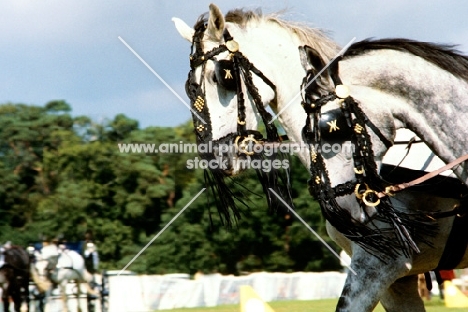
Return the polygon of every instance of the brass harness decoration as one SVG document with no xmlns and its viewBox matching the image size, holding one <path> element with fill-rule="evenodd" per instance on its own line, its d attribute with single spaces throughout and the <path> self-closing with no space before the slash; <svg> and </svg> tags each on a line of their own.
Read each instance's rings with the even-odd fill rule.
<svg viewBox="0 0 468 312">
<path fill-rule="evenodd" d="M 231 73 L 231 70 L 227 69 L 224 69 L 225 73 L 224 79 L 233 79 L 233 77 Z"/>
</svg>

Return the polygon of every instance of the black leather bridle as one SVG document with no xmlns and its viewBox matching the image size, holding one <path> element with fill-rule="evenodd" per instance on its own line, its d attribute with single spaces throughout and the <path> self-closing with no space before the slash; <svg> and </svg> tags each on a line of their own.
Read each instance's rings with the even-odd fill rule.
<svg viewBox="0 0 468 312">
<path fill-rule="evenodd" d="M 205 53 L 202 46 L 202 41 L 206 27 L 206 23 L 202 23 L 196 28 L 193 38 L 190 59 L 190 70 L 186 84 L 186 91 L 191 101 L 193 109 L 202 117 L 206 124 L 194 114 L 192 114 L 194 125 L 197 135 L 197 139 L 199 143 L 204 143 L 212 140 L 212 132 L 210 126 L 210 116 L 209 111 L 205 103 L 204 79 L 206 62 L 211 60 L 215 62 L 215 80 L 219 85 L 227 90 L 236 92 L 238 112 L 237 121 L 237 132 L 229 134 L 224 138 L 213 142 L 236 141 L 239 145 L 244 146 L 250 142 L 264 141 L 263 135 L 258 130 L 250 130 L 246 128 L 245 116 L 245 103 L 244 94 L 241 81 L 245 83 L 246 88 L 252 99 L 265 127 L 267 136 L 266 141 L 271 142 L 280 142 L 280 137 L 274 124 L 270 123 L 272 116 L 268 113 L 264 107 L 261 96 L 253 82 L 252 77 L 252 73 L 256 75 L 276 93 L 276 86 L 241 53 L 237 42 L 232 38 L 227 29 L 224 32 L 224 43 Z M 229 52 L 228 60 L 217 60 L 215 57 L 224 52 Z M 201 66 L 201 74 L 199 82 L 195 76 L 195 70 Z M 241 147 L 240 152 L 246 152 Z"/>
<path fill-rule="evenodd" d="M 227 144 L 236 148 L 237 154 L 259 160 L 284 159 L 289 157 L 280 152 L 270 156 L 254 152 L 249 148 L 254 144 L 270 142 L 274 143 L 282 141 L 273 122 L 271 114 L 266 111 L 261 96 L 253 82 L 252 73 L 258 77 L 274 91 L 276 98 L 276 86 L 239 51 L 239 46 L 226 28 L 224 32 L 224 43 L 207 52 L 203 51 L 202 41 L 207 27 L 205 21 L 200 20 L 195 27 L 192 43 L 190 58 L 190 70 L 186 84 L 186 92 L 191 101 L 192 117 L 198 144 L 205 144 L 210 142 L 215 146 L 219 144 Z M 215 63 L 214 79 L 219 86 L 229 91 L 235 92 L 237 96 L 237 131 L 214 141 L 212 133 L 210 115 L 206 102 L 204 81 L 206 63 L 211 60 Z M 269 171 L 255 169 L 258 178 L 262 186 L 270 211 L 281 211 L 288 213 L 281 201 L 275 194 L 279 194 L 286 203 L 293 207 L 291 190 L 289 167 L 279 169 L 273 168 Z M 230 226 L 232 222 L 231 217 L 231 211 L 236 219 L 240 219 L 240 213 L 237 207 L 235 200 L 246 206 L 245 202 L 227 186 L 225 181 L 226 173 L 218 169 L 206 168 L 205 173 L 206 185 L 210 187 L 222 222 Z M 260 116 L 266 132 L 266 138 L 256 129 L 246 129 L 246 116 L 245 99 L 242 82 L 255 105 L 255 109 Z M 213 153 L 198 153 L 203 159 L 212 160 L 216 157 Z M 224 52 L 229 52 L 228 59 L 218 61 L 215 57 Z M 201 73 L 198 81 L 195 72 L 201 67 Z"/>
<path fill-rule="evenodd" d="M 412 252 L 420 253 L 415 240 L 430 245 L 429 238 L 436 234 L 437 226 L 434 219 L 425 212 L 405 213 L 394 208 L 388 197 L 380 198 L 376 195 L 380 192 L 386 192 L 389 184 L 380 177 L 374 158 L 371 141 L 367 128 L 371 129 L 388 148 L 392 144 L 369 119 L 361 109 L 358 102 L 349 94 L 349 90 L 342 83 L 338 74 L 338 63 L 341 59 L 337 58 L 329 68 L 328 73 L 336 88 L 336 90 L 318 98 L 313 96 L 320 93 L 304 86 L 311 85 L 310 81 L 319 69 L 308 69 L 302 85 L 303 94 L 302 105 L 307 115 L 306 123 L 302 132 L 303 139 L 310 148 L 310 168 L 311 178 L 308 183 L 310 193 L 319 201 L 323 215 L 337 230 L 369 252 L 384 261 L 389 261 L 402 253 L 408 257 Z M 354 166 L 355 179 L 332 187 L 323 155 L 320 148 L 327 140 L 337 138 L 341 142 L 350 141 L 354 148 L 352 154 Z M 354 193 L 357 202 L 363 209 L 367 206 L 375 207 L 376 214 L 368 217 L 368 221 L 364 222 L 354 219 L 348 210 L 340 206 L 336 199 Z M 340 102 L 340 108 L 322 114 L 322 107 L 336 100 Z M 334 125 L 334 137 L 324 129 L 324 115 L 330 126 Z M 385 227 L 377 226 L 374 221 L 385 223 Z"/>
</svg>

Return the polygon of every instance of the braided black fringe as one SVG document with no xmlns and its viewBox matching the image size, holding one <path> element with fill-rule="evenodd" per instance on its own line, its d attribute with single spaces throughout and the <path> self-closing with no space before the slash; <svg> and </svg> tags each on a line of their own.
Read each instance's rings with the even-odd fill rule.
<svg viewBox="0 0 468 312">
<path fill-rule="evenodd" d="M 340 232 L 368 252 L 386 263 L 401 255 L 410 256 L 412 252 L 420 252 L 414 240 L 431 246 L 429 238 L 435 236 L 438 231 L 437 223 L 425 212 L 406 213 L 395 209 L 388 198 L 383 198 L 377 208 L 377 215 L 368 218 L 372 221 L 364 223 L 353 218 L 349 211 L 341 207 L 336 201 L 336 197 L 352 194 L 352 186 L 364 182 L 374 191 L 384 191 L 384 183 L 377 172 L 377 168 L 373 155 L 370 137 L 365 128 L 365 115 L 351 97 L 345 100 L 350 111 L 344 113 L 350 118 L 352 113 L 355 117 L 350 124 L 354 127 L 357 123 L 363 126 L 362 133 L 352 136 L 357 151 L 353 155 L 356 167 L 365 167 L 365 176 L 356 174 L 356 181 L 351 181 L 332 188 L 327 169 L 322 156 L 319 151 L 311 152 L 311 178 L 308 183 L 310 193 L 319 202 L 324 217 Z M 308 118 L 303 129 L 303 139 L 313 146 L 320 141 L 320 131 L 318 127 L 319 113 L 309 112 L 312 120 Z M 363 203 L 356 202 L 357 205 L 363 206 Z M 311 129 L 311 121 L 314 125 Z"/>
<path fill-rule="evenodd" d="M 245 193 L 248 192 L 252 193 L 252 190 L 246 190 L 242 185 L 238 185 L 242 190 L 238 188 L 234 189 L 227 184 L 227 178 L 231 183 L 236 184 L 234 180 L 224 174 L 221 170 L 205 169 L 204 173 L 205 185 L 210 189 L 222 225 L 231 228 L 240 220 L 244 210 L 239 207 L 239 204 L 249 209 L 249 200 Z M 290 171 L 288 166 L 277 168 L 255 168 L 258 179 L 262 186 L 263 193 L 265 194 L 269 212 L 272 213 L 288 211 L 288 209 L 277 196 L 278 195 L 292 208 L 294 207 L 292 199 Z M 268 160 L 272 161 L 289 159 L 287 154 L 281 154 L 268 156 L 261 154 L 255 154 L 250 161 L 259 160 L 262 165 Z M 209 211 L 211 224 L 213 224 L 212 220 L 211 211 Z M 271 188 L 276 194 L 270 191 Z"/>
<path fill-rule="evenodd" d="M 341 233 L 352 241 L 356 243 L 369 253 L 375 256 L 385 263 L 400 254 L 400 244 L 392 237 L 393 231 L 391 228 L 380 228 L 371 223 L 365 224 L 353 218 L 349 211 L 343 208 L 337 203 L 335 194 L 333 189 L 331 188 L 328 173 L 321 155 L 317 154 L 314 162 L 311 162 L 311 178 L 308 182 L 309 189 L 309 193 L 319 202 L 323 216 Z"/>
<path fill-rule="evenodd" d="M 237 224 L 237 221 L 241 219 L 241 212 L 236 203 L 236 200 L 248 207 L 245 203 L 244 200 L 231 190 L 226 183 L 224 174 L 219 170 L 211 170 L 205 169 L 204 171 L 205 185 L 210 188 L 219 217 L 222 225 L 232 229 L 233 222 Z M 211 224 L 213 225 L 211 214 L 211 210 L 209 212 Z"/>
<path fill-rule="evenodd" d="M 275 160 L 279 160 L 282 164 L 284 160 L 288 160 L 288 166 L 277 168 L 265 168 L 270 170 L 265 170 L 258 168 L 255 169 L 258 179 L 262 186 L 263 192 L 266 196 L 269 210 L 270 213 L 275 213 L 279 211 L 287 211 L 289 207 L 283 207 L 285 206 L 277 196 L 278 194 L 292 209 L 294 206 L 292 199 L 290 170 L 289 167 L 289 155 L 282 153 L 279 153 L 268 156 L 262 154 L 257 154 L 251 157 L 254 159 L 258 159 L 263 164 L 270 162 L 270 164 Z M 272 193 L 270 189 L 272 189 L 276 194 Z"/>
<path fill-rule="evenodd" d="M 332 189 L 321 189 L 314 179 L 309 179 L 309 191 L 320 204 L 321 210 L 323 215 L 338 231 L 357 244 L 369 253 L 386 263 L 402 254 L 409 256 L 414 247 L 411 243 L 413 239 L 416 241 L 432 246 L 429 239 L 437 234 L 438 229 L 437 224 L 434 220 L 425 214 L 419 212 L 413 213 L 407 213 L 395 210 L 391 204 L 387 201 L 382 201 L 378 208 L 378 213 L 370 222 L 366 223 L 354 219 L 351 215 L 349 211 L 341 207 L 336 201 Z M 387 228 L 375 223 L 380 222 L 387 224 Z M 412 238 L 410 242 L 407 237 Z"/>
<path fill-rule="evenodd" d="M 378 213 L 378 220 L 390 225 L 393 230 L 395 239 L 401 247 L 402 252 L 408 257 L 411 251 L 420 252 L 415 241 L 431 245 L 429 238 L 435 236 L 438 231 L 438 226 L 434 219 L 429 217 L 427 212 L 419 211 L 408 213 L 396 210 L 393 206 L 388 198 L 384 198 L 377 207 Z M 364 164 L 366 182 L 370 188 L 379 192 L 385 190 L 385 183 L 378 173 L 372 150 L 372 142 L 368 133 L 365 127 L 367 117 L 353 98 L 349 97 L 346 100 L 347 107 L 354 115 L 353 126 L 360 124 L 363 128 L 363 132 L 355 137 L 355 142 L 356 148 L 366 146 L 366 148 L 360 150 L 360 157 Z"/>
</svg>

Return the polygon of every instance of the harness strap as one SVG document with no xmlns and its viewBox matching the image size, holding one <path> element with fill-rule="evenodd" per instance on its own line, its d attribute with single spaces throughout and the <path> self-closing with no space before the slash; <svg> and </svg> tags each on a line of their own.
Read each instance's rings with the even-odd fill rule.
<svg viewBox="0 0 468 312">
<path fill-rule="evenodd" d="M 414 136 L 413 138 L 407 141 L 395 141 L 394 140 L 393 145 L 405 145 L 403 144 L 411 146 L 413 144 L 420 143 L 424 143 L 424 141 L 420 140 L 416 140 Z"/>
<path fill-rule="evenodd" d="M 373 123 L 366 117 L 365 119 L 365 123 L 379 138 L 386 147 L 388 149 L 393 146 L 393 143 L 385 137 L 377 126 Z"/>
<path fill-rule="evenodd" d="M 462 259 L 464 255 L 468 245 L 468 215 L 466 211 L 468 208 L 468 196 L 464 202 L 463 199 L 459 207 L 465 207 L 459 209 L 465 211 L 465 214 L 459 214 L 454 218 L 453 225 L 445 246 L 444 251 L 437 267 L 435 270 L 450 270 L 456 268 Z"/>
<path fill-rule="evenodd" d="M 430 272 L 425 272 L 424 275 L 426 288 L 430 291 L 432 290 L 432 278 L 431 280 Z"/>
<path fill-rule="evenodd" d="M 460 217 L 464 217 L 468 212 L 468 203 L 463 204 L 457 205 L 452 210 L 443 212 L 437 212 L 431 215 L 435 218 L 437 219 L 450 217 L 455 216 Z M 467 199 L 464 201 L 468 200 L 468 197 Z"/>
<path fill-rule="evenodd" d="M 438 169 L 428 173 L 421 177 L 406 183 L 397 184 L 386 187 L 385 191 L 375 194 L 380 198 L 382 198 L 405 189 L 424 182 L 436 176 L 441 173 L 450 169 L 463 162 L 468 160 L 468 154 L 467 154 L 460 157 L 446 165 Z"/>
<path fill-rule="evenodd" d="M 409 154 L 411 148 L 416 141 L 416 137 L 414 137 L 412 138 L 406 142 L 407 144 L 406 148 L 406 152 L 402 159 L 400 161 L 396 166 L 395 168 L 401 167 L 400 166 Z M 400 144 L 404 144 L 405 143 L 400 143 Z M 422 142 L 424 141 L 420 141 L 418 142 Z M 396 142 L 393 143 L 396 144 Z"/>
<path fill-rule="evenodd" d="M 458 199 L 460 195 L 457 192 L 466 193 L 461 199 L 460 204 L 455 206 L 453 210 L 441 212 L 436 212 L 429 214 L 431 218 L 438 219 L 455 216 L 451 230 L 443 252 L 435 271 L 437 277 L 438 270 L 450 270 L 456 268 L 462 259 L 468 246 L 468 195 L 466 191 L 462 191 L 452 185 L 451 186 L 457 194 Z M 408 183 L 401 183 L 407 185 L 414 186 L 428 179 L 433 178 L 445 168 L 454 167 L 459 161 L 461 162 L 468 157 L 468 155 L 464 156 L 438 170 L 425 175 Z M 430 290 L 432 286 L 430 276 L 427 271 L 425 275 L 428 288 Z M 414 183 L 415 181 L 419 181 L 419 183 Z"/>
</svg>

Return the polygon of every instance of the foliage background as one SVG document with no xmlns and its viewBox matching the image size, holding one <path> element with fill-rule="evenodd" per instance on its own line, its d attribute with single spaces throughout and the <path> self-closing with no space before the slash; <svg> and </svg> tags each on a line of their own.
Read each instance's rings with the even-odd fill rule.
<svg viewBox="0 0 468 312">
<path fill-rule="evenodd" d="M 186 161 L 198 156 L 194 154 L 120 153 L 117 143 L 153 143 L 157 146 L 163 143 L 195 143 L 191 121 L 175 128 L 151 127 L 140 129 L 136 121 L 119 114 L 112 120 L 97 124 L 87 116 L 71 117 L 71 106 L 64 101 L 52 101 L 43 106 L 8 103 L 0 106 L 0 242 L 10 241 L 23 246 L 40 241 L 44 238 L 59 237 L 68 241 L 81 241 L 91 238 L 98 247 L 102 269 L 122 269 L 205 185 L 203 170 L 187 170 Z M 235 228 L 229 229 L 222 226 L 208 190 L 193 202 L 190 206 L 128 269 L 140 273 L 155 274 L 172 273 L 219 272 L 225 274 L 241 274 L 254 271 L 309 271 L 340 270 L 339 263 L 299 221 L 284 213 L 268 213 L 262 191 L 254 172 L 247 172 L 228 183 L 238 191 L 244 190 L 249 205 Z M 308 172 L 293 155 L 290 159 L 295 210 L 329 243 L 335 246 L 327 236 L 318 205 L 307 192 Z"/>
</svg>

